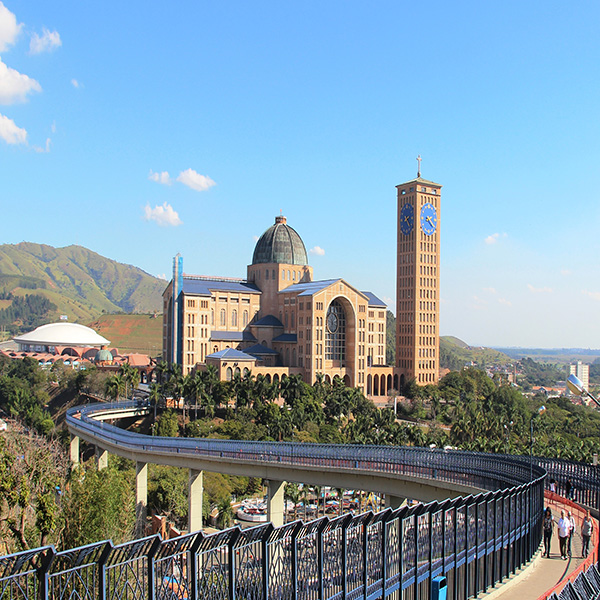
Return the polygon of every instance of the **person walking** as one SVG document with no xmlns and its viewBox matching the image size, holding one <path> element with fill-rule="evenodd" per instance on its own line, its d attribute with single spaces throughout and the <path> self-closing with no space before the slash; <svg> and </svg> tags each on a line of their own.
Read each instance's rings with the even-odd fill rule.
<svg viewBox="0 0 600 600">
<path fill-rule="evenodd" d="M 575 519 L 571 511 L 569 509 L 567 518 L 569 522 L 570 526 L 569 535 L 567 542 L 568 557 L 572 557 L 572 541 L 574 534 L 576 530 L 576 524 Z"/>
<path fill-rule="evenodd" d="M 565 510 L 561 510 L 561 517 L 558 522 L 557 526 L 558 530 L 560 552 L 562 561 L 567 559 L 567 542 L 569 537 L 570 529 L 570 523 L 565 514 Z"/>
<path fill-rule="evenodd" d="M 591 537 L 593 530 L 593 522 L 590 515 L 590 511 L 588 510 L 582 524 L 581 534 L 582 536 L 582 557 L 585 558 L 587 557 L 589 550 L 589 545 Z"/>
<path fill-rule="evenodd" d="M 554 518 L 552 514 L 551 509 L 549 507 L 545 510 L 543 523 L 544 539 L 544 555 L 549 558 L 550 556 L 551 543 L 553 531 L 554 523 Z"/>
</svg>

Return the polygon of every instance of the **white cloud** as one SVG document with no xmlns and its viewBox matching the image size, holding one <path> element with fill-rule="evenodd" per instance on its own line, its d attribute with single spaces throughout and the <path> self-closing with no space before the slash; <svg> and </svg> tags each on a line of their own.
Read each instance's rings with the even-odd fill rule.
<svg viewBox="0 0 600 600">
<path fill-rule="evenodd" d="M 564 276 L 570 276 L 572 274 L 571 270 L 567 269 L 562 269 L 560 272 L 561 275 Z"/>
<path fill-rule="evenodd" d="M 167 281 L 167 277 L 165 273 L 161 273 L 163 274 L 157 274 L 156 277 L 163 280 Z"/>
<path fill-rule="evenodd" d="M 51 133 L 56 133 L 56 125 L 55 120 L 51 125 L 50 130 L 51 128 Z"/>
<path fill-rule="evenodd" d="M 0 113 L 0 138 L 9 144 L 27 144 L 27 130 L 20 128 L 10 119 Z"/>
<path fill-rule="evenodd" d="M 17 24 L 16 16 L 6 8 L 2 2 L 0 2 L 0 52 L 6 50 L 9 46 L 14 44 L 22 27 L 22 24 Z"/>
<path fill-rule="evenodd" d="M 530 284 L 527 284 L 527 287 L 531 293 L 552 293 L 552 288 L 548 287 L 537 288 Z"/>
<path fill-rule="evenodd" d="M 582 294 L 586 295 L 593 299 L 597 301 L 600 301 L 600 292 L 591 292 L 587 290 L 582 290 Z"/>
<path fill-rule="evenodd" d="M 386 304 L 389 307 L 387 308 L 395 306 L 394 305 L 394 301 L 392 298 L 384 296 L 382 299 Z"/>
<path fill-rule="evenodd" d="M 73 78 L 71 80 L 71 84 L 77 89 L 81 87 L 81 85 L 79 81 L 77 79 Z"/>
<path fill-rule="evenodd" d="M 483 291 L 492 294 L 497 294 L 497 290 L 495 288 L 491 287 L 486 287 L 488 288 L 483 288 Z"/>
<path fill-rule="evenodd" d="M 41 86 L 37 81 L 9 67 L 0 60 L 0 104 L 12 104 L 18 102 L 25 102 L 29 93 L 36 91 L 41 91 Z"/>
<path fill-rule="evenodd" d="M 50 31 L 46 28 L 44 28 L 41 36 L 36 33 L 33 34 L 30 41 L 30 54 L 39 54 L 45 52 L 50 52 L 59 47 L 62 46 L 62 41 L 58 32 L 56 31 Z"/>
<path fill-rule="evenodd" d="M 179 182 L 197 191 L 205 191 L 217 184 L 210 177 L 202 175 L 190 168 L 181 172 L 176 179 Z"/>
<path fill-rule="evenodd" d="M 321 256 L 325 255 L 325 250 L 322 248 L 318 246 L 316 246 L 309 250 L 309 253 L 312 255 L 316 255 Z"/>
<path fill-rule="evenodd" d="M 39 153 L 46 153 L 50 152 L 51 141 L 51 137 L 46 139 L 45 147 L 34 146 L 34 150 Z"/>
<path fill-rule="evenodd" d="M 512 303 L 507 299 L 503 298 L 499 298 L 498 301 L 501 304 L 508 306 L 512 306 Z"/>
<path fill-rule="evenodd" d="M 150 173 L 148 178 L 152 181 L 162 184 L 167 185 L 172 185 L 172 179 L 167 171 L 159 172 L 161 173 L 151 171 L 150 169 Z"/>
<path fill-rule="evenodd" d="M 494 233 L 485 238 L 484 242 L 489 245 L 497 243 L 500 238 L 506 238 L 508 234 L 504 233 L 502 234 L 498 233 Z"/>
<path fill-rule="evenodd" d="M 149 204 L 144 207 L 144 215 L 146 220 L 155 222 L 160 226 L 178 226 L 182 224 L 177 212 L 165 201 L 162 205 L 158 205 L 153 208 L 151 208 Z"/>
</svg>

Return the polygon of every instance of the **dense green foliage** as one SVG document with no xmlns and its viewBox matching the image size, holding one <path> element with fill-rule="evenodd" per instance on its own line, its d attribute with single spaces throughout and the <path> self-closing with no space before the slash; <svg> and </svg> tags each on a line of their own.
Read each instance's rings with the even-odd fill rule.
<svg viewBox="0 0 600 600">
<path fill-rule="evenodd" d="M 134 477 L 133 470 L 118 468 L 110 463 L 107 469 L 97 470 L 94 461 L 89 461 L 85 466 L 74 470 L 65 499 L 63 511 L 63 520 L 64 524 L 61 536 L 61 545 L 67 549 L 110 538 L 116 545 L 132 538 L 135 518 Z"/>
<path fill-rule="evenodd" d="M 564 365 L 561 369 L 557 365 L 537 362 L 530 358 L 523 358 L 520 362 L 520 368 L 522 375 L 519 379 L 519 382 L 526 391 L 530 390 L 533 385 L 553 387 L 559 380 L 565 380 L 568 374 L 568 370 Z"/>
<path fill-rule="evenodd" d="M 13 302 L 6 308 L 0 309 L 0 325 L 7 327 L 10 332 L 14 333 L 23 330 L 29 330 L 47 322 L 51 313 L 57 309 L 57 306 L 44 296 L 36 294 L 27 294 L 24 296 L 17 296 L 10 298 Z"/>
<path fill-rule="evenodd" d="M 0 409 L 13 417 L 17 417 L 40 433 L 49 434 L 55 426 L 46 408 L 49 398 L 47 390 L 47 376 L 39 367 L 36 361 L 30 358 L 26 358 L 22 360 L 12 360 L 0 356 Z"/>
</svg>

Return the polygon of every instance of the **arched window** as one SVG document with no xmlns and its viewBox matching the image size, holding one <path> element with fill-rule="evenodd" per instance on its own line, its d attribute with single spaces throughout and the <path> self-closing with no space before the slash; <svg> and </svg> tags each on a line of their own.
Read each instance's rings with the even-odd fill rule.
<svg viewBox="0 0 600 600">
<path fill-rule="evenodd" d="M 292 280 L 294 280 L 295 282 L 296 278 L 296 272 L 294 271 L 292 271 Z"/>
<path fill-rule="evenodd" d="M 325 351 L 325 356 L 326 360 L 345 361 L 346 338 L 345 336 L 346 328 L 346 323 L 345 312 L 341 303 L 337 300 L 333 300 L 329 306 L 327 312 L 326 322 Z"/>
<path fill-rule="evenodd" d="M 220 312 L 220 325 L 222 326 L 226 326 L 226 312 L 224 308 L 222 308 Z"/>
<path fill-rule="evenodd" d="M 294 348 L 292 348 L 291 361 L 291 366 L 296 366 L 296 349 Z"/>
<path fill-rule="evenodd" d="M 227 367 L 226 374 L 226 379 L 227 381 L 231 381 L 233 377 L 233 372 L 231 367 Z"/>
<path fill-rule="evenodd" d="M 247 310 L 244 310 L 243 315 L 243 325 L 245 328 L 248 324 L 249 316 L 249 314 Z"/>
<path fill-rule="evenodd" d="M 237 321 L 238 323 L 237 314 L 237 310 L 234 309 L 232 312 L 231 321 L 231 326 L 233 327 L 237 327 Z"/>
<path fill-rule="evenodd" d="M 267 269 L 265 273 L 266 273 L 265 276 L 265 277 L 268 281 L 269 277 L 269 270 Z"/>
<path fill-rule="evenodd" d="M 240 375 L 241 373 L 241 371 L 239 367 L 236 367 L 235 370 L 235 375 Z"/>
<path fill-rule="evenodd" d="M 285 355 L 285 359 L 286 365 L 290 366 L 290 355 L 289 348 L 286 348 Z"/>
<path fill-rule="evenodd" d="M 214 325 L 214 309 L 211 309 L 211 325 Z"/>
</svg>

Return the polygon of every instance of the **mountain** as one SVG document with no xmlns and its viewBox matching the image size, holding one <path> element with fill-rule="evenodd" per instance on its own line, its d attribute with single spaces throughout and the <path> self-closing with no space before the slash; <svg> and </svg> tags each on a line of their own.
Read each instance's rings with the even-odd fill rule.
<svg viewBox="0 0 600 600">
<path fill-rule="evenodd" d="M 60 315 L 66 315 L 71 322 L 89 322 L 104 313 L 150 313 L 162 310 L 162 293 L 167 283 L 131 265 L 122 264 L 102 256 L 83 247 L 74 245 L 58 249 L 48 245 L 24 242 L 14 245 L 0 245 L 0 324 L 14 332 L 59 319 Z"/>
</svg>

